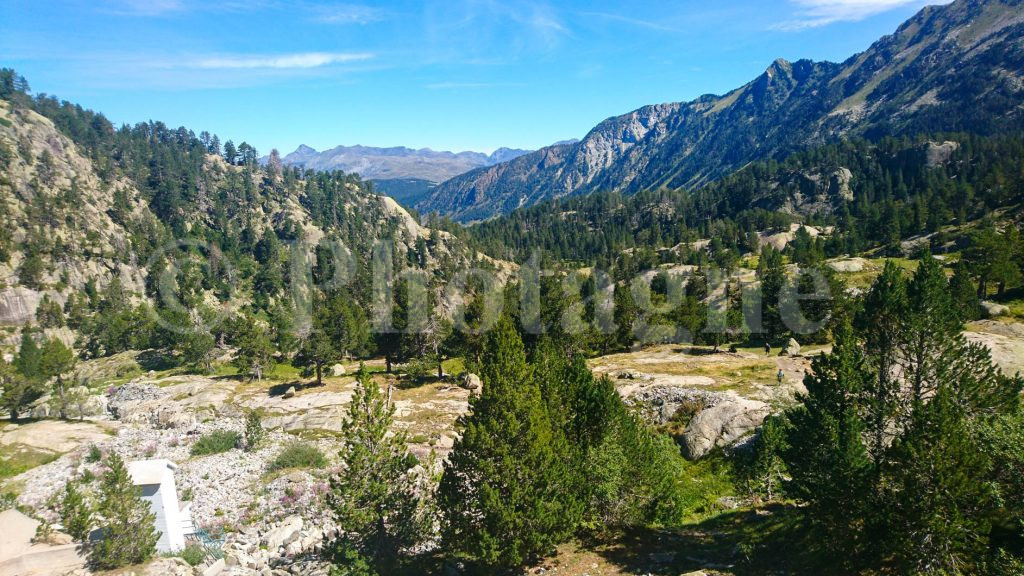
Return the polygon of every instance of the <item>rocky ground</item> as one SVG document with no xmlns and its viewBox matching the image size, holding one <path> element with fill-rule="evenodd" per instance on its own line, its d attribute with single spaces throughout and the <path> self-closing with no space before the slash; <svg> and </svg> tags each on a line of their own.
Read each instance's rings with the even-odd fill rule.
<svg viewBox="0 0 1024 576">
<path fill-rule="evenodd" d="M 798 347 L 783 356 L 745 351 L 729 352 L 700 347 L 664 345 L 621 354 L 610 355 L 592 360 L 591 367 L 595 372 L 612 378 L 622 396 L 638 405 L 651 421 L 678 431 L 685 455 L 696 460 L 715 448 L 732 445 L 750 436 L 768 414 L 790 405 L 798 392 L 803 391 L 802 380 L 810 365 L 809 359 L 801 354 Z M 780 370 L 784 373 L 781 382 L 777 376 Z"/>
<path fill-rule="evenodd" d="M 235 379 L 153 373 L 142 374 L 121 385 L 96 387 L 104 411 L 77 422 L 42 420 L 0 424 L 0 448 L 6 458 L 27 451 L 43 463 L 2 483 L 0 492 L 17 492 L 17 503 L 52 523 L 59 520 L 55 507 L 59 493 L 69 478 L 99 478 L 103 463 L 90 457 L 90 452 L 117 453 L 127 460 L 165 458 L 179 465 L 175 474 L 179 500 L 190 501 L 194 524 L 214 534 L 225 533 L 223 574 L 326 574 L 326 568 L 315 560 L 316 552 L 333 531 L 332 521 L 323 506 L 338 450 L 338 434 L 355 385 L 354 366 L 334 366 L 323 386 L 309 386 L 297 381 L 244 383 Z M 377 373 L 378 383 L 389 392 L 396 407 L 396 426 L 408 434 L 411 450 L 425 460 L 434 451 L 443 457 L 454 443 L 456 418 L 468 409 L 469 391 L 450 379 L 415 385 Z M 257 451 L 233 449 L 216 455 L 192 456 L 192 446 L 204 435 L 216 430 L 244 431 L 244 414 L 252 409 L 261 413 L 269 435 Z M 323 469 L 295 469 L 271 472 L 267 468 L 282 451 L 296 442 L 316 446 L 329 460 Z M 176 574 L 185 569 L 165 558 L 152 574 Z M 96 376 L 123 371 L 120 366 L 105 366 Z"/>
<path fill-rule="evenodd" d="M 323 505 L 338 449 L 338 432 L 355 384 L 354 365 L 334 366 L 322 387 L 285 379 L 249 384 L 230 377 L 215 378 L 151 372 L 124 379 L 121 375 L 134 355 L 85 367 L 95 371 L 95 408 L 103 411 L 80 421 L 35 420 L 19 424 L 0 422 L 0 456 L 11 458 L 27 455 L 37 459 L 39 465 L 0 483 L 0 492 L 17 492 L 17 502 L 41 518 L 56 522 L 55 497 L 70 477 L 99 477 L 103 465 L 88 456 L 95 446 L 101 453 L 117 452 L 127 460 L 166 458 L 177 464 L 176 479 L 179 499 L 190 501 L 195 524 L 214 533 L 225 533 L 223 562 L 196 570 L 168 557 L 137 574 L 201 574 L 210 569 L 222 574 L 326 574 L 327 569 L 315 556 L 334 529 Z M 664 345 L 593 359 L 590 364 L 595 373 L 612 378 L 621 394 L 653 422 L 676 434 L 687 456 L 698 459 L 716 448 L 738 444 L 749 438 L 767 415 L 792 404 L 817 349 L 789 348 L 784 355 L 746 348 L 732 352 L 701 347 Z M 413 452 L 424 459 L 433 452 L 443 459 L 456 438 L 455 420 L 468 409 L 469 389 L 480 384 L 453 378 L 414 384 L 376 372 L 375 377 L 396 405 L 396 427 L 407 432 Z M 997 363 L 1006 373 L 1024 372 L 1024 325 L 998 319 L 971 323 L 965 336 L 990 348 Z M 267 439 L 255 452 L 235 448 L 215 455 L 193 456 L 191 450 L 197 439 L 215 430 L 242 431 L 244 414 L 252 409 L 260 412 L 269 431 Z M 327 456 L 328 464 L 320 469 L 294 469 L 269 473 L 268 465 L 286 448 L 297 441 L 316 446 Z M 568 551 L 564 564 L 549 566 L 547 571 L 568 574 L 628 574 L 630 570 L 608 569 L 593 552 L 582 548 Z"/>
</svg>

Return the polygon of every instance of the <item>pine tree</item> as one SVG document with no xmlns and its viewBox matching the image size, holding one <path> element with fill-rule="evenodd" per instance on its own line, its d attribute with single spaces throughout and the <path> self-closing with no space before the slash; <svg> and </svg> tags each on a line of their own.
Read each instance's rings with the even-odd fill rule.
<svg viewBox="0 0 1024 576">
<path fill-rule="evenodd" d="M 21 339 L 18 354 L 15 358 L 13 364 L 18 373 L 30 380 L 38 381 L 45 380 L 40 368 L 42 354 L 29 326 L 22 328 Z"/>
<path fill-rule="evenodd" d="M 863 393 L 870 385 L 871 375 L 861 349 L 850 326 L 846 323 L 838 331 L 832 353 L 814 358 L 811 372 L 805 377 L 806 395 L 801 396 L 799 405 L 786 414 L 793 427 L 788 436 L 789 449 L 785 453 L 785 462 L 793 477 L 791 489 L 795 496 L 808 502 L 810 519 L 821 529 L 823 547 L 843 553 L 851 563 L 866 550 L 863 520 L 866 511 L 873 465 L 862 438 L 866 428 L 861 418 Z"/>
<path fill-rule="evenodd" d="M 430 519 L 424 514 L 424 497 L 417 483 L 417 459 L 408 452 L 405 432 L 391 433 L 395 408 L 385 397 L 365 367 L 361 366 L 357 376 L 357 385 L 342 427 L 343 445 L 341 452 L 342 471 L 331 479 L 330 505 L 341 534 L 333 545 L 334 560 L 344 574 L 354 561 L 362 560 L 386 574 L 400 564 L 400 553 L 420 540 L 428 528 Z"/>
<path fill-rule="evenodd" d="M 865 356 L 871 360 L 873 377 L 867 384 L 865 391 L 865 409 L 868 414 L 865 433 L 870 437 L 869 447 L 874 460 L 880 460 L 890 434 L 889 421 L 898 410 L 900 384 L 895 375 L 899 359 L 898 345 L 905 337 L 905 318 L 907 306 L 907 294 L 906 281 L 900 268 L 891 261 L 887 261 L 882 273 L 865 296 L 862 312 L 856 317 L 857 327 L 864 338 Z"/>
<path fill-rule="evenodd" d="M 30 379 L 21 374 L 15 367 L 0 360 L 0 387 L 2 391 L 0 395 L 0 407 L 7 411 L 12 422 L 17 420 L 22 411 L 45 394 L 45 385 L 39 381 Z"/>
<path fill-rule="evenodd" d="M 955 305 L 957 315 L 962 322 L 977 320 L 981 315 L 980 302 L 978 297 L 976 285 L 971 277 L 965 261 L 961 260 L 955 265 L 954 274 L 950 281 L 950 288 L 951 296 Z"/>
<path fill-rule="evenodd" d="M 614 291 L 614 311 L 613 315 L 615 327 L 615 343 L 620 348 L 628 349 L 634 344 L 634 324 L 637 312 L 630 286 L 626 284 L 616 284 Z"/>
<path fill-rule="evenodd" d="M 273 357 L 274 349 L 267 328 L 250 315 L 246 315 L 241 318 L 241 328 L 237 343 L 237 350 L 232 361 L 240 375 L 260 381 L 266 372 L 273 368 L 274 361 Z"/>
<path fill-rule="evenodd" d="M 788 447 L 787 443 L 788 421 L 782 416 L 771 416 L 766 418 L 754 441 L 749 454 L 741 461 L 740 472 L 742 482 L 750 493 L 771 501 L 780 496 L 786 475 L 786 468 L 783 456 Z"/>
<path fill-rule="evenodd" d="M 459 421 L 465 431 L 452 451 L 441 482 L 439 499 L 443 517 L 445 545 L 487 567 L 511 567 L 563 540 L 575 526 L 567 513 L 572 506 L 566 503 L 566 491 L 574 481 L 563 473 L 569 450 L 560 434 L 554 428 L 539 389 L 526 362 L 523 343 L 510 318 L 504 317 L 488 335 L 482 362 L 483 393 L 471 401 L 471 412 Z"/>
<path fill-rule="evenodd" d="M 57 338 L 51 338 L 46 341 L 40 351 L 39 373 L 44 380 L 54 378 L 53 390 L 59 414 L 61 419 L 66 419 L 68 407 L 71 402 L 67 396 L 65 383 L 63 375 L 73 369 L 75 364 L 75 357 L 72 351 L 68 348 Z"/>
<path fill-rule="evenodd" d="M 908 284 L 894 266 L 888 266 L 866 297 L 858 334 L 846 327 L 838 333 L 833 353 L 816 359 L 805 382 L 808 392 L 788 415 L 793 424 L 785 460 L 793 476 L 793 494 L 809 503 L 810 518 L 821 527 L 824 546 L 865 567 L 895 566 L 901 573 L 928 574 L 977 573 L 987 549 L 992 523 L 1000 508 L 991 480 L 1012 459 L 980 442 L 989 422 L 1012 413 L 1018 406 L 1022 380 L 1004 377 L 992 364 L 987 348 L 965 342 L 946 278 L 936 262 L 927 256 Z"/>
<path fill-rule="evenodd" d="M 903 373 L 905 393 L 910 393 L 909 402 L 902 403 L 904 411 L 918 407 L 940 385 L 939 378 L 942 365 L 949 360 L 943 354 L 950 349 L 951 341 L 957 339 L 962 329 L 962 322 L 953 305 L 947 280 L 940 266 L 930 254 L 926 252 L 907 287 L 907 306 L 899 341 L 897 345 L 900 357 L 898 361 Z"/>
<path fill-rule="evenodd" d="M 757 273 L 761 283 L 761 298 L 763 314 L 762 319 L 762 328 L 766 342 L 773 343 L 784 339 L 788 333 L 783 314 L 783 292 L 787 281 L 784 270 L 781 253 L 775 250 L 769 245 L 762 250 Z"/>
<path fill-rule="evenodd" d="M 244 434 L 246 451 L 251 452 L 256 451 L 264 441 L 266 439 L 267 433 L 262 423 L 262 419 L 259 412 L 255 410 L 251 410 L 246 413 Z"/>
<path fill-rule="evenodd" d="M 883 496 L 874 512 L 880 519 L 879 533 L 888 534 L 878 543 L 883 553 L 890 553 L 903 572 L 909 574 L 975 573 L 971 567 L 987 550 L 992 515 L 997 507 L 992 489 L 987 482 L 991 469 L 991 460 L 978 449 L 967 419 L 953 398 L 949 387 L 943 385 L 927 402 L 914 411 L 908 427 L 891 448 Z"/>
<path fill-rule="evenodd" d="M 79 491 L 74 481 L 68 481 L 65 485 L 64 493 L 61 500 L 60 509 L 61 522 L 66 532 L 75 540 L 83 543 L 88 541 L 93 522 L 93 513 L 83 494 Z"/>
<path fill-rule="evenodd" d="M 97 511 L 102 537 L 90 550 L 89 557 L 94 567 L 102 571 L 145 562 L 155 554 L 160 534 L 154 528 L 155 516 L 151 511 L 148 503 L 141 499 L 141 489 L 134 485 L 123 460 L 116 454 L 111 454 L 107 460 L 107 471 L 103 474 L 101 486 L 101 500 Z"/>
</svg>

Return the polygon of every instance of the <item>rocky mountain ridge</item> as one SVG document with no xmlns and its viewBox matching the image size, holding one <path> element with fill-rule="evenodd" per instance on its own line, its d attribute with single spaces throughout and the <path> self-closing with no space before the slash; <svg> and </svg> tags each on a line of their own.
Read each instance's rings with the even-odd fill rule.
<svg viewBox="0 0 1024 576">
<path fill-rule="evenodd" d="M 484 219 L 548 199 L 607 190 L 631 194 L 643 189 L 694 187 L 721 177 L 753 161 L 782 158 L 805 147 L 844 137 L 902 136 L 926 132 L 962 131 L 985 135 L 1018 131 L 1024 126 L 1024 109 L 1019 105 L 1024 88 L 1024 15 L 1020 0 L 958 0 L 949 5 L 926 7 L 889 36 L 842 63 L 776 60 L 756 80 L 722 96 L 706 95 L 692 101 L 652 105 L 603 121 L 578 143 L 554 145 L 501 164 L 477 169 L 443 183 L 416 206 L 422 213 L 436 211 L 463 221 Z"/>
<path fill-rule="evenodd" d="M 358 173 L 365 180 L 376 180 L 417 179 L 435 183 L 444 181 L 473 169 L 493 165 L 511 160 L 530 151 L 502 147 L 490 154 L 468 151 L 461 152 L 435 151 L 429 148 L 413 149 L 404 146 L 382 148 L 358 145 L 352 146 L 340 146 L 319 152 L 311 147 L 301 144 L 296 150 L 282 158 L 283 164 L 319 170 L 341 170 L 348 173 Z"/>
</svg>

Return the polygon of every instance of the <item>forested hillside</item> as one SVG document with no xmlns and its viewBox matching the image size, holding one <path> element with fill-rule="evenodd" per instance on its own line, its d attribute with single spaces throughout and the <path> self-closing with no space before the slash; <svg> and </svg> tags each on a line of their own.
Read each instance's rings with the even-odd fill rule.
<svg viewBox="0 0 1024 576">
<path fill-rule="evenodd" d="M 26 82 L 8 69 L 0 78 L 0 157 L 4 165 L 0 191 L 5 206 L 0 223 L 0 271 L 4 285 L 0 313 L 7 326 L 36 325 L 76 346 L 85 357 L 105 356 L 125 350 L 167 346 L 177 351 L 185 364 L 209 365 L 215 341 L 223 343 L 232 323 L 212 322 L 211 318 L 257 317 L 279 349 L 291 352 L 331 321 L 312 317 L 325 298 L 332 298 L 334 312 L 351 320 L 345 354 L 374 349 L 368 326 L 372 296 L 370 263 L 376 253 L 396 275 L 405 268 L 423 271 L 439 306 L 438 283 L 475 260 L 461 242 L 449 234 L 423 228 L 390 198 L 374 195 L 358 177 L 338 172 L 305 171 L 273 163 L 260 168 L 256 150 L 246 143 L 220 142 L 218 137 L 152 122 L 114 128 L 102 115 L 45 95 L 28 96 Z M 477 266 L 494 267 L 483 260 Z"/>
<path fill-rule="evenodd" d="M 938 252 L 955 249 L 962 234 L 941 231 L 997 215 L 1007 208 L 1011 218 L 1020 218 L 1019 206 L 1024 200 L 1024 140 L 1019 136 L 989 137 L 955 134 L 936 137 L 845 141 L 795 154 L 783 161 L 755 163 L 719 181 L 692 191 L 686 189 L 646 191 L 628 197 L 618 193 L 601 193 L 542 204 L 460 230 L 453 224 L 447 226 L 489 254 L 522 262 L 538 251 L 557 260 L 568 260 L 608 270 L 621 265 L 634 272 L 665 262 L 696 264 L 709 259 L 724 267 L 735 266 L 743 254 L 757 252 L 764 236 L 789 230 L 792 223 L 808 224 L 830 231 L 812 241 L 823 258 L 880 249 L 891 255 L 902 254 L 901 240 L 924 235 L 923 244 Z"/>
</svg>

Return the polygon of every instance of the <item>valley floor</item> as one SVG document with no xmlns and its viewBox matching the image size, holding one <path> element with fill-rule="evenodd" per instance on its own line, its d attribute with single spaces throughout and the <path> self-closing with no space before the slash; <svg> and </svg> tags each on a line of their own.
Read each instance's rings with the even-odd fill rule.
<svg viewBox="0 0 1024 576">
<path fill-rule="evenodd" d="M 322 386 L 311 385 L 283 366 L 265 382 L 241 382 L 225 367 L 222 375 L 210 377 L 186 375 L 173 370 L 144 370 L 151 360 L 139 353 L 127 353 L 83 365 L 93 376 L 93 390 L 117 416 L 104 412 L 79 421 L 40 419 L 0 423 L 0 492 L 16 495 L 17 503 L 44 519 L 56 522 L 55 497 L 72 475 L 99 474 L 101 465 L 89 457 L 91 451 L 116 452 L 127 460 L 167 458 L 179 465 L 176 480 L 180 499 L 190 501 L 195 524 L 214 532 L 226 532 L 227 574 L 255 574 L 264 567 L 296 566 L 304 575 L 324 572 L 320 564 L 293 565 L 293 558 L 314 553 L 333 525 L 322 501 L 337 454 L 337 435 L 354 386 L 355 363 L 335 366 Z M 743 441 L 767 414 L 791 404 L 817 348 L 805 349 L 793 356 L 765 355 L 763 350 L 714 351 L 709 348 L 662 345 L 595 358 L 590 363 L 593 372 L 611 377 L 624 397 L 637 403 L 658 424 L 678 437 L 685 451 L 699 449 L 705 457 L 688 471 L 694 513 L 683 529 L 606 535 L 560 547 L 555 555 L 529 567 L 527 573 L 579 576 L 643 574 L 744 575 L 804 573 L 801 563 L 814 561 L 791 552 L 806 535 L 801 530 L 799 509 L 783 504 L 756 505 L 734 493 L 726 471 L 718 468 L 715 454 L 718 447 Z M 368 363 L 383 390 L 389 390 L 396 407 L 396 425 L 407 431 L 412 451 L 424 462 L 433 451 L 442 460 L 456 438 L 455 420 L 468 409 L 469 392 L 455 378 L 416 380 L 384 374 L 381 361 Z M 989 347 L 1001 368 L 1010 373 L 1024 369 L 1024 327 L 1006 319 L 970 323 L 966 336 Z M 251 453 L 236 449 L 197 457 L 191 453 L 198 439 L 218 429 L 242 431 L 244 413 L 259 409 L 270 432 L 264 447 Z M 317 447 L 328 460 L 323 466 L 270 470 L 276 457 L 298 443 Z M 697 402 L 681 420 L 679 408 Z M 455 360 L 445 366 L 450 373 L 460 369 Z"/>
</svg>

